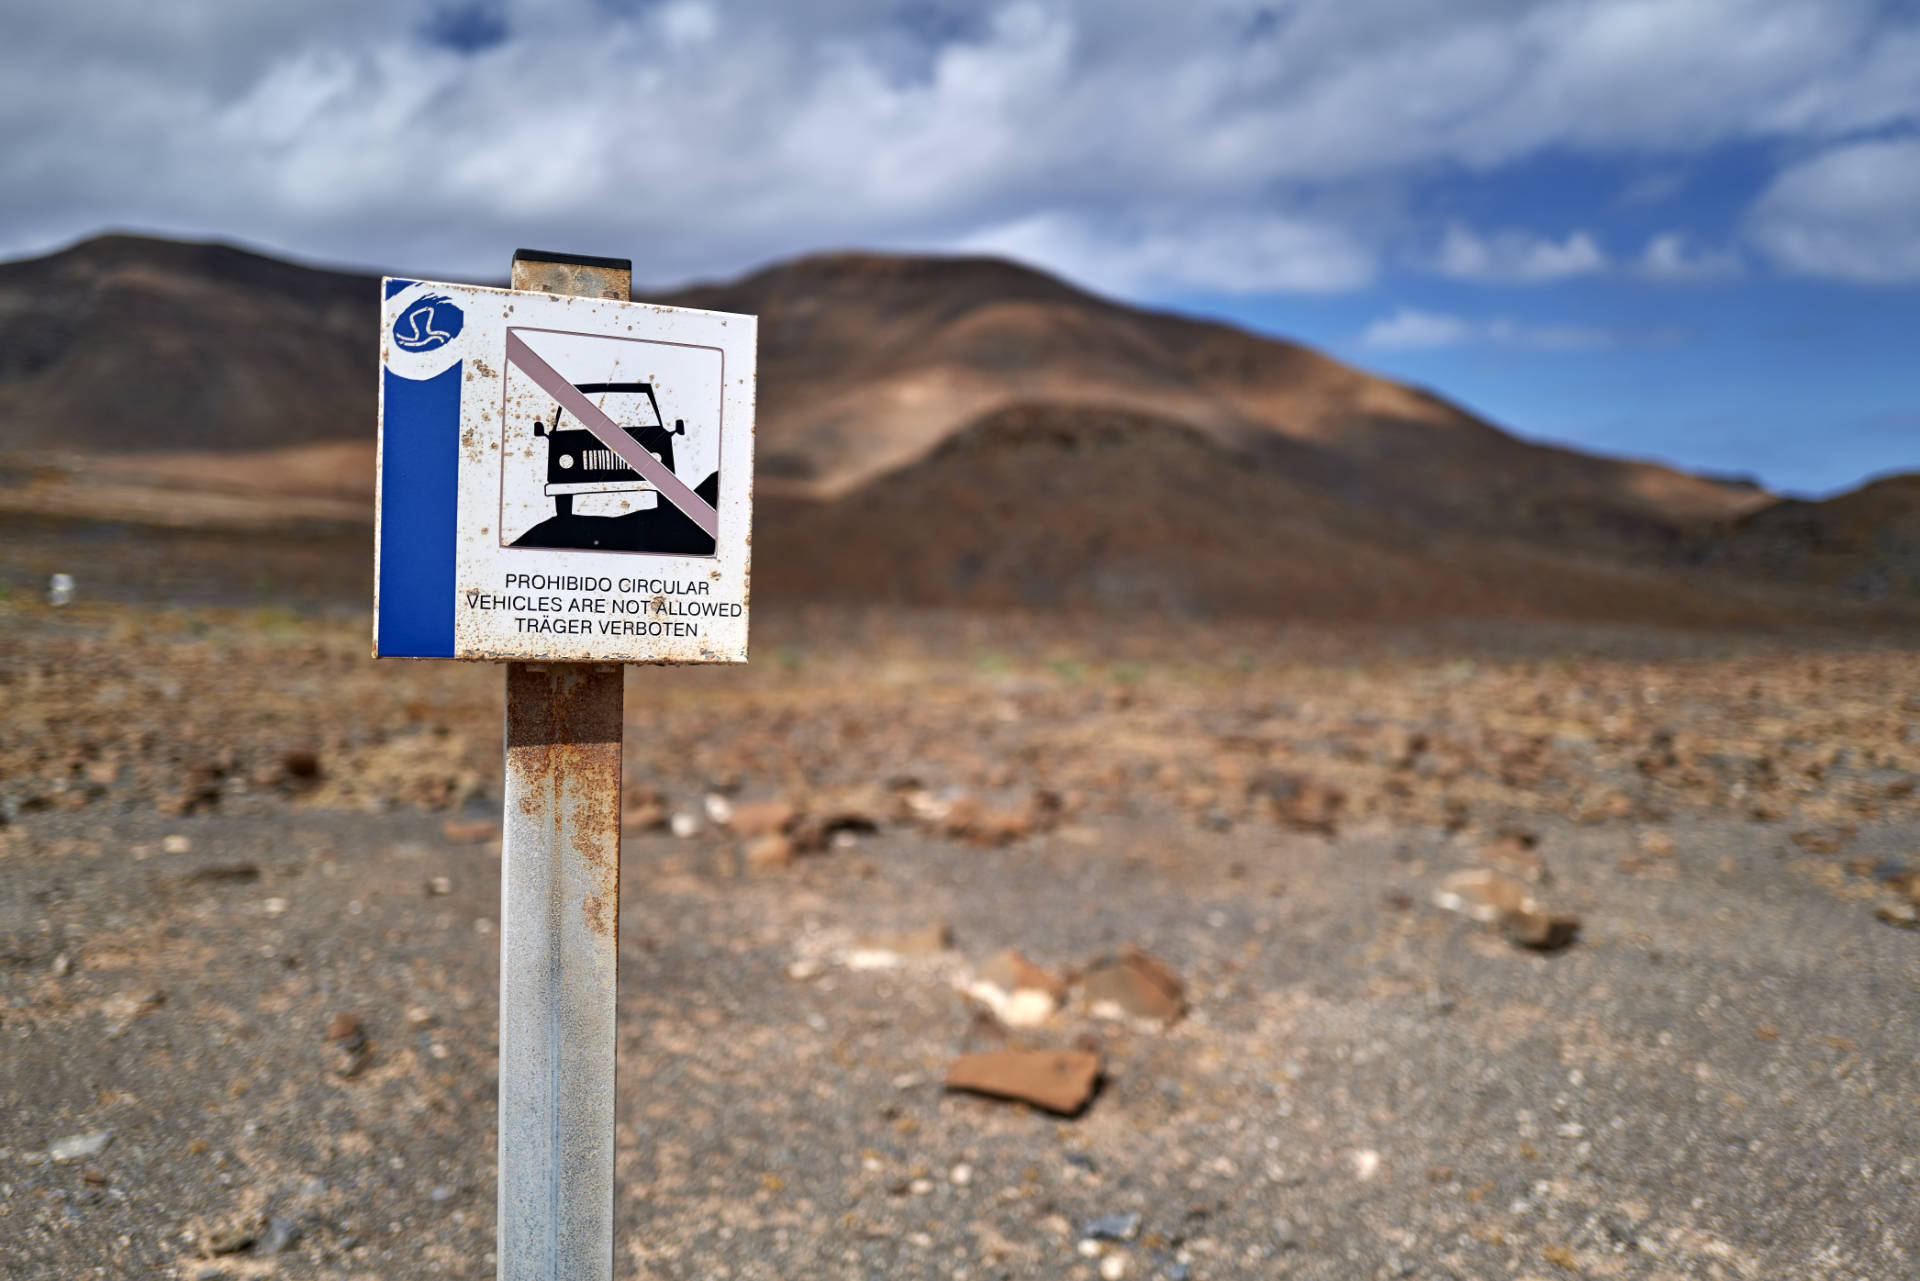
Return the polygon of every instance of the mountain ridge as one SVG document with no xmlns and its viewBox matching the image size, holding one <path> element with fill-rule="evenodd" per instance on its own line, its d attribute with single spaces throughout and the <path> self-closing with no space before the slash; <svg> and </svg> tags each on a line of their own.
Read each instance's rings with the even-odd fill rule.
<svg viewBox="0 0 1920 1281">
<path fill-rule="evenodd" d="M 1895 485 L 1817 503 L 1778 498 L 1739 478 L 1703 477 L 1654 462 L 1603 457 L 1518 437 L 1434 392 L 1376 376 L 1302 345 L 1217 321 L 1137 308 L 1004 259 L 839 252 L 787 259 L 734 279 L 648 293 L 649 300 L 760 316 L 758 588 L 773 595 L 908 598 L 1004 605 L 1048 599 L 1110 605 L 1128 572 L 1150 597 L 1184 610 L 1286 612 L 1290 601 L 1376 613 L 1382 585 L 1436 605 L 1455 581 L 1461 600 L 1505 613 L 1566 610 L 1570 599 L 1541 566 L 1558 563 L 1568 584 L 1587 583 L 1600 614 L 1633 603 L 1617 584 L 1675 572 L 1710 590 L 1778 587 L 1885 601 L 1920 579 L 1920 539 L 1872 536 L 1875 521 L 1902 531 L 1920 506 L 1920 486 Z M 338 503 L 357 485 L 371 486 L 377 277 L 286 262 L 229 245 L 110 235 L 0 267 L 0 451 L 21 459 L 109 455 L 119 494 L 141 478 L 177 494 L 195 467 L 221 474 L 229 506 L 248 486 Z M 1289 575 L 1277 530 L 1353 571 Z M 58 496 L 43 482 L 39 511 L 84 509 L 85 482 Z M 846 547 L 893 546 L 897 555 L 854 571 Z M 1021 468 L 1085 468 L 1082 492 Z M 991 487 L 1024 505 L 997 508 L 968 487 Z M 993 537 L 968 521 L 999 521 L 1019 536 Z M 1715 615 L 1670 599 L 1663 616 Z M 1130 571 L 1102 562 L 1128 547 Z"/>
</svg>

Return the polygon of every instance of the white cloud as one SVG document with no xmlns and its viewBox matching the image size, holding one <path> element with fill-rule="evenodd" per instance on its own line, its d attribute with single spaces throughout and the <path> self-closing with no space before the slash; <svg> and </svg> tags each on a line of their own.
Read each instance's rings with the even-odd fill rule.
<svg viewBox="0 0 1920 1281">
<path fill-rule="evenodd" d="M 1108 232 L 1078 217 L 1052 212 L 998 226 L 964 239 L 957 247 L 969 251 L 994 253 L 1046 266 L 1095 289 L 1120 295 L 1195 291 L 1231 294 L 1278 292 L 1327 293 L 1362 287 L 1372 280 L 1376 266 L 1371 252 L 1347 232 L 1331 224 L 1278 216 L 1252 216 L 1208 219 L 1139 231 Z"/>
<path fill-rule="evenodd" d="M 1777 176 L 1749 213 L 1748 228 L 1752 241 L 1782 269 L 1796 274 L 1873 284 L 1920 282 L 1920 140 L 1905 138 L 1855 143 L 1829 150 L 1791 167 Z"/>
<path fill-rule="evenodd" d="M 1737 254 L 1730 250 L 1706 250 L 1695 252 L 1689 248 L 1685 233 L 1669 230 L 1652 236 L 1634 267 L 1635 273 L 1647 279 L 1665 283 L 1680 283 L 1729 279 L 1743 274 L 1743 266 Z"/>
<path fill-rule="evenodd" d="M 1689 159 L 1730 140 L 1783 140 L 1808 150 L 1869 130 L 1920 125 L 1920 19 L 1867 0 L 1308 0 L 1196 0 L 928 0 L 882 6 L 851 0 L 387 0 L 284 7 L 239 0 L 99 0 L 85 5 L 16 5 L 0 48 L 0 252 L 24 252 L 113 224 L 227 235 L 320 257 L 454 274 L 499 275 L 512 246 L 532 242 L 632 254 L 646 280 L 722 271 L 804 247 L 854 244 L 926 249 L 989 241 L 1040 246 L 1050 262 L 1131 289 L 1339 289 L 1366 282 L 1381 247 L 1424 234 L 1402 203 L 1423 179 L 1494 171 L 1550 152 L 1684 170 Z M 1444 254 L 1469 279 L 1539 281 L 1599 270 L 1606 262 L 1593 231 L 1555 240 L 1465 232 Z M 1773 258 L 1796 266 L 1835 255 L 1814 245 L 1804 197 L 1784 188 L 1756 233 Z M 1067 229 L 1093 238 L 1069 266 Z"/>
<path fill-rule="evenodd" d="M 1534 284 L 1601 272 L 1609 266 L 1607 258 L 1589 231 L 1573 231 L 1561 242 L 1510 229 L 1485 238 L 1456 223 L 1448 227 L 1435 266 L 1441 274 L 1476 282 Z"/>
<path fill-rule="evenodd" d="M 1586 350 L 1616 346 L 1628 340 L 1623 336 L 1605 329 L 1567 324 L 1531 324 L 1504 317 L 1479 320 L 1403 307 L 1388 317 L 1373 322 L 1360 335 L 1361 346 L 1377 350 L 1423 350 L 1482 344 L 1562 351 Z M 1650 341 L 1673 341 L 1675 334 L 1646 335 Z"/>
<path fill-rule="evenodd" d="M 1461 345 L 1476 340 L 1480 327 L 1460 317 L 1403 307 L 1389 317 L 1374 321 L 1364 330 L 1360 339 L 1362 346 L 1373 349 L 1431 349 Z"/>
</svg>

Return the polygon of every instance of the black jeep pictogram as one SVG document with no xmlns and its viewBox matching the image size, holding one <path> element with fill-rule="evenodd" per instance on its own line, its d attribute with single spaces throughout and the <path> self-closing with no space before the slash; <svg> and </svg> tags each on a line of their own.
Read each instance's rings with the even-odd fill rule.
<svg viewBox="0 0 1920 1281">
<path fill-rule="evenodd" d="M 551 417 L 551 425 L 536 420 L 533 433 L 548 440 L 547 480 L 544 492 L 555 500 L 556 516 L 571 516 L 575 494 L 622 493 L 658 493 L 657 489 L 583 427 L 563 427 L 564 411 L 556 402 Z M 684 420 L 677 420 L 671 430 L 665 428 L 651 384 L 646 382 L 582 383 L 577 389 L 584 394 L 604 398 L 596 402 L 623 430 L 669 470 L 675 470 L 673 437 L 686 434 Z"/>
</svg>

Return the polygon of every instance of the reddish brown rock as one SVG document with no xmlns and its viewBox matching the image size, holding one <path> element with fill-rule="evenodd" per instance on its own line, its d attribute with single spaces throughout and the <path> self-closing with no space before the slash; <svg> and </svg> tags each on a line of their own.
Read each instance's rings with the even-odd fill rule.
<svg viewBox="0 0 1920 1281">
<path fill-rule="evenodd" d="M 747 865 L 754 870 L 767 871 L 782 869 L 791 865 L 795 855 L 794 842 L 787 836 L 778 832 L 771 832 L 746 843 L 743 853 Z"/>
<path fill-rule="evenodd" d="M 1538 951 L 1558 951 L 1571 944 L 1577 937 L 1581 924 L 1578 917 L 1568 913 L 1548 911 L 1531 906 L 1506 913 L 1500 920 L 1502 932 L 1514 944 Z"/>
<path fill-rule="evenodd" d="M 1183 983 L 1164 962 L 1134 947 L 1123 952 L 1094 960 L 1082 977 L 1082 992 L 1090 1013 L 1102 1018 L 1129 1018 L 1168 1024 L 1178 1020 L 1187 1010 Z"/>
<path fill-rule="evenodd" d="M 947 951 L 952 945 L 952 929 L 945 921 L 936 921 L 914 929 L 858 939 L 847 954 L 849 968 L 862 969 L 891 968 L 907 958 L 925 958 Z"/>
<path fill-rule="evenodd" d="M 1534 906 L 1532 897 L 1525 885 L 1511 876 L 1487 868 L 1473 868 L 1454 873 L 1444 879 L 1434 893 L 1434 902 L 1444 909 L 1461 913 L 1484 923 L 1496 923 L 1510 912 L 1527 910 Z"/>
<path fill-rule="evenodd" d="M 975 977 L 982 982 L 990 983 L 1009 993 L 1025 990 L 1043 991 L 1057 1000 L 1063 999 L 1066 993 L 1066 986 L 1061 980 L 1045 970 L 1035 965 L 1016 949 L 1007 948 L 996 954 L 980 966 Z"/>
<path fill-rule="evenodd" d="M 967 994 L 987 1007 L 999 1021 L 1010 1027 L 1029 1028 L 1045 1024 L 1058 1009 L 1066 994 L 1066 987 L 1059 979 L 1034 965 L 1015 949 L 1005 949 L 980 966 L 967 989 Z"/>
<path fill-rule="evenodd" d="M 1094 1094 L 1102 1067 L 1100 1054 L 1082 1050 L 1006 1049 L 963 1055 L 950 1066 L 945 1084 L 948 1089 L 1021 1102 L 1061 1115 L 1074 1116 L 1083 1110 Z"/>
<path fill-rule="evenodd" d="M 741 804 L 733 807 L 728 825 L 741 837 L 750 839 L 786 832 L 798 815 L 796 807 L 789 802 L 781 800 L 769 800 Z"/>
<path fill-rule="evenodd" d="M 1481 861 L 1504 872 L 1532 883 L 1541 883 L 1548 879 L 1545 861 L 1538 848 L 1538 840 L 1534 833 L 1515 830 L 1505 830 L 1481 848 Z"/>
<path fill-rule="evenodd" d="M 624 805 L 621 814 L 621 827 L 624 832 L 653 832 L 665 830 L 671 821 L 668 808 L 658 800 L 644 799 L 637 801 L 630 801 Z"/>
<path fill-rule="evenodd" d="M 500 825 L 492 820 L 484 819 L 463 820 L 459 819 L 447 819 L 442 826 L 442 836 L 449 844 L 476 844 L 499 839 L 501 834 Z"/>
<path fill-rule="evenodd" d="M 1340 789 L 1310 776 L 1289 773 L 1269 772 L 1255 778 L 1248 785 L 1249 798 L 1261 805 L 1278 825 L 1300 831 L 1332 835 L 1346 802 L 1345 793 Z"/>
<path fill-rule="evenodd" d="M 816 852 L 826 849 L 834 836 L 841 832 L 872 832 L 877 830 L 890 808 L 889 800 L 873 788 L 852 788 L 808 798 L 787 828 L 797 852 Z"/>
</svg>

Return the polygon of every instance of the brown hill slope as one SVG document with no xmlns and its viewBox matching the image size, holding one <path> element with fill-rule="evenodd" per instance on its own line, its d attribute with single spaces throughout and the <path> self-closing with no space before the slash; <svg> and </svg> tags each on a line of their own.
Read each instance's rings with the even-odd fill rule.
<svg viewBox="0 0 1920 1281">
<path fill-rule="evenodd" d="M 333 439 L 370 437 L 375 409 L 377 283 L 366 276 L 314 269 L 225 246 L 116 235 L 99 237 L 46 257 L 0 265 L 0 449 L 55 449 L 88 452 L 266 449 Z"/>
<path fill-rule="evenodd" d="M 1920 581 L 1920 482 L 1890 481 L 1827 504 L 1780 502 L 1752 487 L 1521 441 L 1433 395 L 1358 371 L 1306 348 L 1219 324 L 1123 306 L 1003 260 L 842 254 L 797 259 L 730 282 L 661 294 L 661 300 L 761 315 L 759 587 L 771 595 L 982 603 L 1148 604 L 1195 612 L 1464 613 L 1703 618 L 1740 607 L 1684 603 L 1719 584 L 1770 584 L 1898 602 Z M 292 512 L 370 511 L 376 284 L 372 277 L 309 268 L 230 248 L 109 235 L 40 259 L 0 265 L 0 456 L 0 508 L 82 516 L 92 503 L 118 519 L 258 526 Z M 1686 588 L 1658 588 L 1648 571 L 1690 570 Z M 113 463 L 49 461 L 48 452 L 119 455 Z"/>
<path fill-rule="evenodd" d="M 1038 404 L 1142 414 L 1184 422 L 1208 437 L 1348 501 L 1394 511 L 1438 529 L 1541 537 L 1596 550 L 1659 551 L 1694 521 L 1728 519 L 1768 500 L 1763 492 L 1654 465 L 1602 458 L 1522 441 L 1430 394 L 1359 371 L 1296 344 L 1214 323 L 1114 304 L 1026 268 L 993 259 L 846 255 L 804 257 L 726 284 L 679 291 L 663 300 L 761 316 L 761 475 L 817 497 L 836 497 L 927 453 L 962 427 L 1003 407 Z"/>
<path fill-rule="evenodd" d="M 1782 500 L 1740 517 L 1727 528 L 1696 537 L 1696 557 L 1703 567 L 1731 576 L 1841 593 L 1851 597 L 1893 605 L 1920 606 L 1920 472 L 1883 478 L 1825 501 Z"/>
<path fill-rule="evenodd" d="M 1435 535 L 1418 522 L 1389 512 L 1360 510 L 1177 420 L 1041 404 L 996 410 L 945 441 L 932 454 L 834 501 L 775 494 L 760 500 L 755 577 L 776 600 L 897 601 L 923 605 L 1105 609 L 1195 617 L 1242 614 L 1399 620 L 1480 617 L 1655 621 L 1691 625 L 1765 622 L 1785 618 L 1792 608 L 1719 593 L 1706 593 L 1669 575 L 1467 534 Z"/>
</svg>

